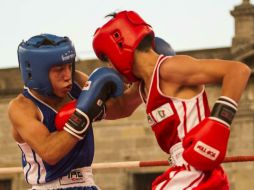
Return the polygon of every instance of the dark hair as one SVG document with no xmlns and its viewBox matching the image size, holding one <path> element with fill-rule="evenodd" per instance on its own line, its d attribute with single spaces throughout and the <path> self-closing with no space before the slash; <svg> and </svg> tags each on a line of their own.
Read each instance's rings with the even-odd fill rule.
<svg viewBox="0 0 254 190">
<path fill-rule="evenodd" d="M 106 18 L 111 17 L 109 18 L 113 17 L 114 18 L 116 16 L 117 12 L 112 12 L 108 14 L 104 17 Z"/>
<path fill-rule="evenodd" d="M 136 49 L 143 52 L 147 52 L 148 50 L 152 48 L 153 36 L 149 34 L 145 36 L 141 41 Z"/>
</svg>

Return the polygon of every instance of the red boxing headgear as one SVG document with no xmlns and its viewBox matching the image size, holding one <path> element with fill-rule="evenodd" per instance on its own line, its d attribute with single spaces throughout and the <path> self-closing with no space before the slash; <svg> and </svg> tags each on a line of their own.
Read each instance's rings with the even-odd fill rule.
<svg viewBox="0 0 254 190">
<path fill-rule="evenodd" d="M 110 20 L 100 28 L 97 29 L 94 35 L 93 42 L 93 48 L 96 54 L 99 59 L 104 60 L 107 58 L 111 61 L 115 68 L 131 82 L 138 80 L 132 73 L 132 67 L 134 60 L 134 52 L 137 47 L 141 41 L 146 35 L 150 35 L 154 36 L 154 33 L 150 25 L 145 22 L 138 14 L 133 11 L 121 11 L 123 12 L 116 13 L 112 19 Z"/>
</svg>

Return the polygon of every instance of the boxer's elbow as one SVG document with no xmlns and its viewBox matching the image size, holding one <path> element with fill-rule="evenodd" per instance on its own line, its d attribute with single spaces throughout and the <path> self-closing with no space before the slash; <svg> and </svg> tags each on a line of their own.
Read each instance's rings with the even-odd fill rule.
<svg viewBox="0 0 254 190">
<path fill-rule="evenodd" d="M 122 118 L 129 117 L 132 115 L 137 108 L 138 107 L 135 107 L 127 109 L 122 113 Z"/>
<path fill-rule="evenodd" d="M 122 107 L 119 106 L 118 109 L 108 109 L 106 112 L 106 118 L 104 118 L 108 120 L 112 120 L 119 119 L 129 117 L 131 116 L 138 106 L 132 107 L 130 105 L 126 105 Z"/>
<path fill-rule="evenodd" d="M 231 70 L 228 71 L 229 75 L 230 73 L 230 71 L 235 75 L 237 76 L 241 76 L 244 80 L 244 78 L 248 79 L 250 76 L 252 71 L 249 66 L 245 64 L 240 62 L 236 62 L 232 68 L 231 66 Z"/>
<path fill-rule="evenodd" d="M 142 101 L 137 91 L 132 93 L 126 93 L 124 96 L 116 98 L 112 98 L 106 102 L 106 119 L 108 119 L 110 120 L 123 118 L 130 117 L 137 108 L 141 105 Z"/>
<path fill-rule="evenodd" d="M 130 117 L 136 110 L 141 104 L 142 102 L 141 98 L 139 96 L 137 97 L 128 97 L 119 102 L 119 109 L 118 113 L 119 113 L 121 118 Z"/>
<path fill-rule="evenodd" d="M 243 64 L 241 68 L 243 68 L 241 70 L 242 74 L 248 78 L 249 78 L 252 72 L 251 68 L 245 64 Z"/>
<path fill-rule="evenodd" d="M 117 112 L 107 111 L 105 119 L 108 120 L 114 120 L 123 118 L 128 117 L 132 114 L 130 113 L 126 113 L 126 111 L 124 110 L 120 110 Z"/>
</svg>

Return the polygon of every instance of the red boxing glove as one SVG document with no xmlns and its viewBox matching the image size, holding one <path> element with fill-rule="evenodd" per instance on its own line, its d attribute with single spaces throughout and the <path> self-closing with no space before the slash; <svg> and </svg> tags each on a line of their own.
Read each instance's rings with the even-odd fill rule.
<svg viewBox="0 0 254 190">
<path fill-rule="evenodd" d="M 206 118 L 186 135 L 183 141 L 183 146 L 184 150 L 183 155 L 184 160 L 194 167 L 199 170 L 211 170 L 218 166 L 223 160 L 227 149 L 227 145 L 230 132 L 229 128 L 222 124 L 209 118 Z"/>
<path fill-rule="evenodd" d="M 72 100 L 72 101 L 66 104 L 62 107 L 60 109 L 57 114 L 55 118 L 55 125 L 57 130 L 59 131 L 63 130 L 64 126 L 70 117 L 75 111 L 77 103 L 77 100 Z M 105 118 L 105 114 L 106 108 L 104 104 L 103 106 L 103 110 L 95 117 L 93 121 L 99 121 Z"/>
<path fill-rule="evenodd" d="M 184 137 L 183 142 L 183 149 L 184 147 L 183 157 L 190 165 L 199 170 L 211 170 L 215 168 L 220 165 L 223 161 L 227 150 L 227 146 L 230 132 L 230 126 L 235 114 L 237 110 L 237 103 L 233 100 L 225 96 L 221 96 L 216 102 L 212 111 L 210 117 L 206 118 L 200 123 L 196 126 Z"/>
<path fill-rule="evenodd" d="M 70 117 L 74 112 L 76 108 L 76 102 L 77 102 L 76 100 L 72 100 L 72 101 L 64 105 L 58 112 L 55 118 L 55 125 L 57 130 L 59 131 L 63 130 L 63 128 L 65 124 L 68 120 Z"/>
</svg>

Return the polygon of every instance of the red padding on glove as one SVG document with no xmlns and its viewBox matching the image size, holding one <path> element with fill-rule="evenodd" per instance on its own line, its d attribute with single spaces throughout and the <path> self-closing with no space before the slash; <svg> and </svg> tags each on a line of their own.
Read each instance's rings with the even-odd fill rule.
<svg viewBox="0 0 254 190">
<path fill-rule="evenodd" d="M 76 108 L 76 102 L 78 101 L 74 100 L 66 104 L 61 108 L 60 109 L 57 114 L 55 118 L 55 124 L 56 128 L 58 131 L 63 130 L 63 128 L 65 124 L 68 120 L 70 117 L 74 112 Z"/>
</svg>

